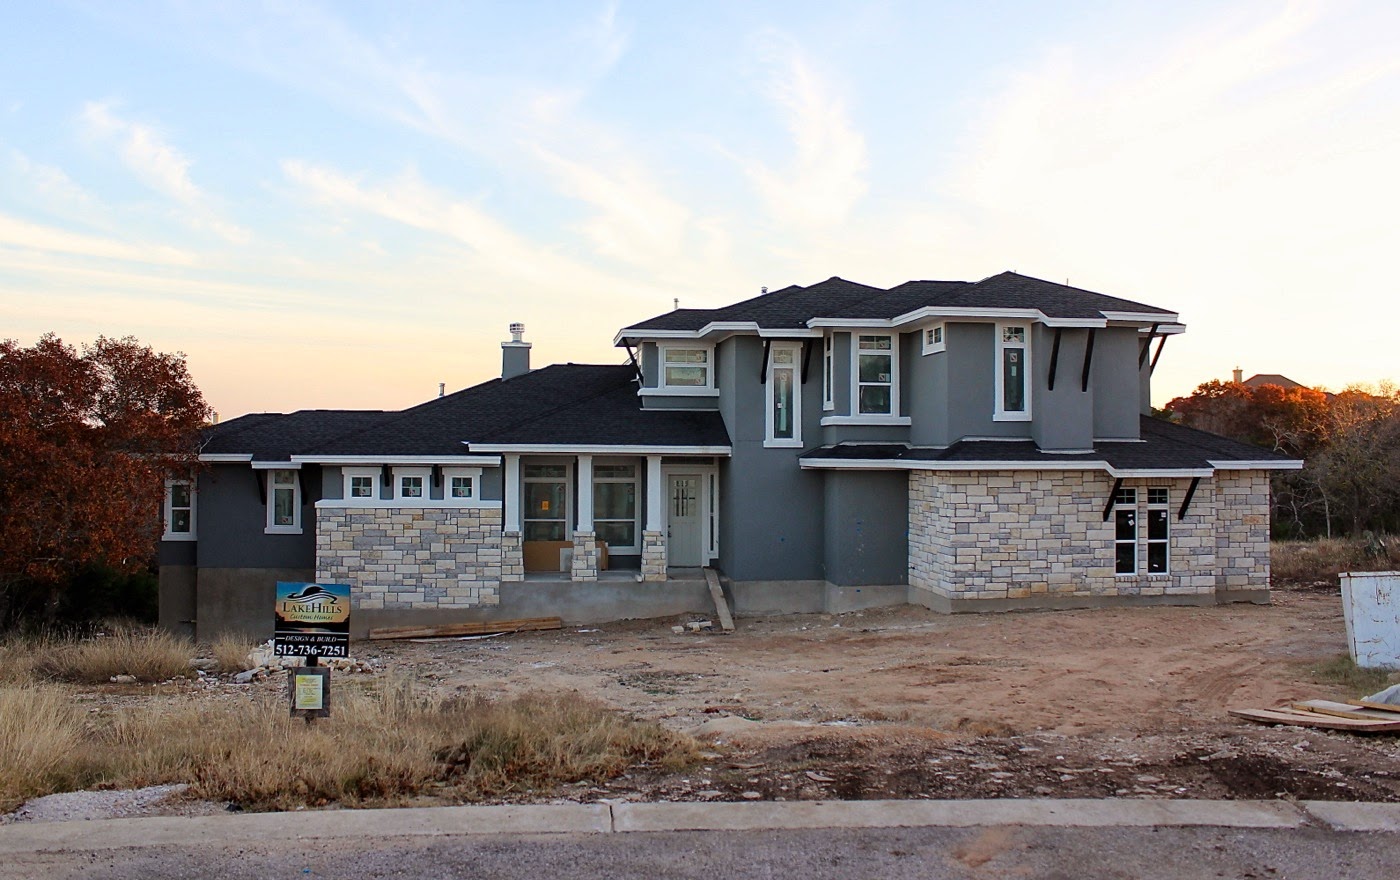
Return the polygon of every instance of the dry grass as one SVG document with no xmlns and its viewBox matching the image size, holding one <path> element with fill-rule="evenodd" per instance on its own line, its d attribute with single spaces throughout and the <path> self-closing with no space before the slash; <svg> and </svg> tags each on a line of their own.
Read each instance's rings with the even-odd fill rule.
<svg viewBox="0 0 1400 880">
<path fill-rule="evenodd" d="M 130 675 L 141 681 L 164 681 L 190 673 L 193 646 L 189 641 L 157 629 L 121 626 L 80 640 L 41 638 L 29 642 L 34 654 L 30 670 L 33 676 L 67 682 L 96 683 L 105 682 L 118 675 Z"/>
<path fill-rule="evenodd" d="M 1327 585 L 1340 587 L 1338 573 L 1349 571 L 1370 571 L 1400 568 L 1400 537 L 1387 537 L 1383 540 L 1389 553 L 1380 556 L 1367 552 L 1367 542 L 1361 539 L 1341 538 L 1273 542 L 1271 546 L 1271 566 L 1273 581 L 1280 585 L 1308 586 Z"/>
<path fill-rule="evenodd" d="M 124 787 L 188 781 L 193 796 L 236 802 L 248 809 L 282 809 L 338 803 L 349 806 L 393 805 L 428 796 L 464 800 L 582 780 L 603 780 L 644 762 L 679 768 L 696 758 L 695 742 L 652 723 L 633 720 L 575 696 L 533 696 L 497 702 L 482 700 L 438 701 L 404 677 L 386 677 L 367 686 L 340 685 L 332 692 L 332 718 L 311 725 L 290 717 L 282 699 L 266 698 L 204 706 L 189 703 L 121 709 L 84 733 L 84 717 L 73 711 L 62 688 L 52 685 L 10 689 L 25 705 L 0 704 L 0 810 L 33 795 L 103 783 Z"/>
<path fill-rule="evenodd" d="M 1392 684 L 1400 682 L 1400 673 L 1382 669 L 1371 669 L 1358 667 L 1348 654 L 1341 654 L 1329 660 L 1310 666 L 1308 672 L 1318 682 L 1336 687 L 1352 698 L 1364 697 L 1376 693 Z"/>
<path fill-rule="evenodd" d="M 210 643 L 210 652 L 217 665 L 215 670 L 222 673 L 235 673 L 252 668 L 249 656 L 257 644 L 253 638 L 238 632 L 224 632 Z"/>
</svg>

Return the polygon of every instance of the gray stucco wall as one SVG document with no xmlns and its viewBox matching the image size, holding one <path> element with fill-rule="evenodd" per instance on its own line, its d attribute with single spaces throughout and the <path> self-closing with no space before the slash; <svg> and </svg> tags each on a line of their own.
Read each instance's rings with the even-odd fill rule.
<svg viewBox="0 0 1400 880">
<path fill-rule="evenodd" d="M 1139 435 L 1140 390 L 1136 360 L 1138 356 L 1137 333 L 1133 328 L 1107 328 L 1096 331 L 1091 374 L 1091 388 L 1094 395 L 1093 430 L 1095 439 L 1137 439 Z M 1078 382 L 1082 364 L 1082 350 L 1076 364 L 1075 382 Z"/>
<path fill-rule="evenodd" d="M 936 445 L 945 445 L 967 437 L 1030 437 L 1030 423 L 1015 421 L 994 421 L 995 390 L 996 326 L 990 323 L 957 322 L 948 324 L 945 332 L 947 365 L 947 430 L 944 440 Z M 1040 352 L 1032 350 L 1033 365 L 1039 360 Z"/>
<path fill-rule="evenodd" d="M 638 353 L 643 375 L 643 386 L 652 388 L 659 387 L 659 350 L 657 344 L 653 342 L 642 342 Z"/>
<path fill-rule="evenodd" d="M 730 434 L 734 454 L 720 466 L 720 567 L 735 580 L 814 579 L 822 577 L 822 481 L 820 473 L 801 470 L 797 460 L 802 448 L 764 448 L 765 385 L 759 379 L 764 346 L 758 337 L 733 337 L 720 346 L 721 410 Z M 807 382 L 801 386 L 803 443 L 810 448 L 820 435 L 821 401 L 820 350 L 814 351 Z"/>
<path fill-rule="evenodd" d="M 833 336 L 833 395 L 834 409 L 828 412 L 833 415 L 851 415 L 851 334 L 847 332 L 835 332 Z M 818 372 L 819 381 L 822 375 Z"/>
<path fill-rule="evenodd" d="M 304 488 L 301 512 L 301 534 L 265 534 L 267 507 L 259 493 L 259 482 L 266 487 L 267 471 L 253 470 L 246 464 L 214 464 L 200 476 L 197 500 L 197 563 L 200 569 L 260 567 L 310 570 L 315 566 L 315 502 L 320 496 L 322 482 L 319 466 L 304 466 Z"/>
<path fill-rule="evenodd" d="M 835 585 L 863 585 L 908 584 L 908 475 L 904 472 L 848 471 L 827 471 L 825 475 L 824 497 L 825 501 L 824 561 L 826 580 Z"/>
<path fill-rule="evenodd" d="M 1032 344 L 1035 355 L 1032 360 L 1032 437 L 1042 450 L 1086 450 L 1092 448 L 1095 387 L 1091 384 L 1087 391 L 1083 390 L 1082 379 L 1083 358 L 1089 331 L 1082 329 L 1060 329 L 1060 342 L 1054 391 L 1048 387 L 1056 329 L 1033 325 Z"/>
<path fill-rule="evenodd" d="M 908 348 L 904 398 L 907 402 L 911 425 L 909 429 L 909 442 L 918 446 L 943 446 L 948 444 L 948 370 L 949 358 L 946 351 L 923 355 L 920 334 L 910 334 L 914 342 Z M 945 325 L 945 334 L 950 325 Z"/>
<path fill-rule="evenodd" d="M 230 568 L 201 568 L 196 574 L 196 634 L 198 639 L 207 642 L 226 632 L 241 633 L 260 640 L 271 637 L 274 626 L 275 585 L 279 581 L 314 582 L 314 568 Z"/>
</svg>

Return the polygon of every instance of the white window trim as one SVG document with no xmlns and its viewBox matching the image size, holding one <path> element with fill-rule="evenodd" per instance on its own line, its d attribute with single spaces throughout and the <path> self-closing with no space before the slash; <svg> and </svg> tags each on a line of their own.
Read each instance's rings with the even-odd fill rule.
<svg viewBox="0 0 1400 880">
<path fill-rule="evenodd" d="M 425 505 L 431 502 L 432 488 L 432 467 L 393 467 L 393 500 L 397 506 L 412 506 Z M 421 497 L 407 496 L 402 494 L 402 481 L 403 477 L 423 477 L 423 492 Z"/>
<path fill-rule="evenodd" d="M 382 490 L 382 468 L 346 468 L 342 470 L 342 496 L 345 501 L 351 504 L 367 504 L 380 501 Z M 373 494 L 367 498 L 357 498 L 351 494 L 352 477 L 371 477 L 374 490 Z"/>
<path fill-rule="evenodd" d="M 1122 487 L 1119 492 L 1133 492 L 1133 499 L 1131 503 L 1120 502 L 1115 494 L 1113 506 L 1113 551 L 1112 555 L 1116 578 L 1137 578 L 1141 569 L 1140 550 L 1140 544 L 1142 532 L 1140 518 L 1138 514 L 1138 490 L 1133 487 Z M 1130 510 L 1134 515 L 1134 534 L 1132 539 L 1134 567 L 1132 572 L 1117 572 L 1117 553 L 1119 545 L 1131 542 L 1119 539 L 1117 535 L 1117 515 L 1120 510 Z"/>
<path fill-rule="evenodd" d="M 197 541 L 197 515 L 196 482 L 191 479 L 165 479 L 165 493 L 163 505 L 163 518 L 164 530 L 161 540 L 170 541 Z M 190 502 L 188 509 L 190 514 L 190 528 L 188 532 L 174 532 L 170 529 L 174 509 L 173 504 L 173 488 L 176 484 L 189 486 Z"/>
<path fill-rule="evenodd" d="M 641 554 L 642 517 L 642 490 L 644 463 L 635 460 L 611 459 L 598 459 L 593 462 L 593 484 L 606 483 L 631 483 L 634 487 L 634 514 L 631 521 L 634 525 L 634 545 L 608 545 L 609 552 L 614 554 L 629 555 Z M 600 477 L 597 469 L 610 465 L 631 465 L 634 469 L 632 477 Z M 627 522 L 628 520 L 598 516 L 595 500 L 593 521 L 595 536 L 598 530 L 597 526 L 599 522 Z"/>
<path fill-rule="evenodd" d="M 1170 511 L 1171 507 L 1170 488 L 1152 485 L 1146 489 L 1147 528 L 1142 530 L 1142 541 L 1146 549 L 1145 558 L 1148 562 L 1145 575 L 1150 578 L 1166 578 L 1172 576 L 1171 549 L 1172 525 Z M 1165 539 L 1151 539 L 1151 515 L 1152 511 L 1167 511 L 1165 519 L 1167 531 Z M 1165 549 L 1165 569 L 1160 572 L 1151 572 L 1150 561 L 1150 549 L 1153 544 L 1163 544 Z M 1160 503 L 1151 502 L 1151 493 L 1155 490 L 1167 491 L 1167 501 Z"/>
<path fill-rule="evenodd" d="M 1034 380 L 1031 349 L 1034 325 L 1029 322 L 1005 322 L 994 324 L 995 342 L 994 379 L 994 404 L 993 417 L 994 421 L 1030 421 L 1032 417 L 1032 403 Z M 1025 384 L 1023 391 L 1025 407 L 1023 411 L 1005 411 L 1004 406 L 1004 351 L 1009 348 L 1020 348 L 1023 353 Z M 1004 329 L 1009 327 L 1020 327 L 1025 330 L 1025 343 L 1008 343 L 1003 341 Z"/>
<path fill-rule="evenodd" d="M 800 373 L 801 344 L 775 343 L 771 345 L 764 382 L 765 422 L 765 435 L 764 446 L 770 448 L 790 448 L 802 446 L 802 389 Z M 793 408 L 793 438 L 778 438 L 774 437 L 773 408 L 773 398 L 776 388 L 773 379 L 776 364 L 774 356 L 779 350 L 792 352 L 793 358 L 791 366 L 793 382 L 792 390 Z"/>
<path fill-rule="evenodd" d="M 830 411 L 835 409 L 834 394 L 835 377 L 834 370 L 834 332 L 828 331 L 823 334 L 823 411 Z"/>
<path fill-rule="evenodd" d="M 474 502 L 480 499 L 482 468 L 444 467 L 441 469 L 442 475 L 442 501 L 449 506 Z M 453 477 L 466 477 L 472 479 L 472 490 L 471 495 L 464 498 L 458 498 L 451 495 L 451 485 Z"/>
<path fill-rule="evenodd" d="M 715 349 L 712 344 L 682 343 L 658 344 L 658 365 L 657 388 L 668 393 L 695 394 L 714 394 L 717 390 L 715 382 Z M 682 350 L 702 350 L 707 352 L 706 365 L 706 384 L 702 386 L 678 385 L 669 385 L 666 381 L 667 351 Z M 677 364 L 677 366 L 696 366 L 693 364 Z"/>
<path fill-rule="evenodd" d="M 900 391 L 900 362 L 899 358 L 900 334 L 896 332 L 871 332 L 867 333 L 851 332 L 850 414 L 854 418 L 871 419 L 898 418 L 901 412 Z M 889 353 L 891 358 L 890 413 L 859 413 L 859 390 L 861 384 L 859 374 L 860 338 L 863 335 L 890 337 L 891 343 Z M 872 349 L 873 353 L 884 353 Z"/>
<path fill-rule="evenodd" d="M 266 469 L 266 507 L 265 534 L 301 534 L 303 530 L 302 525 L 302 507 L 303 501 L 299 476 L 295 469 Z M 275 501 L 277 485 L 274 479 L 279 472 L 288 472 L 293 474 L 294 478 L 291 484 L 293 503 L 293 523 L 289 525 L 279 525 L 274 523 L 276 506 Z"/>
<path fill-rule="evenodd" d="M 946 323 L 939 322 L 934 324 L 927 325 L 919 329 L 923 356 L 946 351 L 947 332 Z M 929 334 L 936 330 L 939 331 L 940 340 L 936 342 L 929 342 Z"/>
<path fill-rule="evenodd" d="M 555 518 L 547 519 L 526 517 L 524 484 L 535 482 L 556 482 L 562 480 L 564 484 L 564 508 L 562 512 L 562 520 L 564 524 L 564 541 L 571 541 L 574 534 L 574 500 L 575 468 L 573 460 L 563 461 L 537 461 L 521 462 L 520 523 L 522 538 L 526 527 L 530 522 L 553 522 Z M 563 477 L 526 477 L 525 470 L 531 465 L 564 464 L 566 471 Z"/>
</svg>

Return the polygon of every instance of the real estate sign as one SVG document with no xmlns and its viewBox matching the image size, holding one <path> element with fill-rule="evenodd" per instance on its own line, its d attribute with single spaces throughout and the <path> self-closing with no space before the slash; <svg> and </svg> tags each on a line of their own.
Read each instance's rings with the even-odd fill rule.
<svg viewBox="0 0 1400 880">
<path fill-rule="evenodd" d="M 349 656 L 350 587 L 346 584 L 325 584 L 279 581 L 276 585 L 274 652 L 279 655 L 344 658 Z"/>
</svg>

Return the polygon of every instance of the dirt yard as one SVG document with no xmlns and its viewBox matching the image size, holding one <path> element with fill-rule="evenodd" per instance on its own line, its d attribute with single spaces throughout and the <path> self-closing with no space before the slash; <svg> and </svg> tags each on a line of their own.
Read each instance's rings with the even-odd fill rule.
<svg viewBox="0 0 1400 880">
<path fill-rule="evenodd" d="M 464 641 L 380 642 L 362 645 L 359 653 L 422 676 L 447 693 L 575 692 L 705 738 L 714 744 L 705 767 L 677 776 L 630 775 L 607 787 L 579 787 L 567 799 L 711 799 L 1056 797 L 1123 796 L 1400 800 L 1400 737 L 1360 735 L 1258 725 L 1226 716 L 1227 707 L 1270 707 L 1291 699 L 1356 696 L 1313 670 L 1346 651 L 1339 598 L 1332 590 L 1275 591 L 1275 605 L 943 616 L 908 606 L 849 614 L 740 619 L 735 634 L 673 634 L 670 619 Z"/>
</svg>

